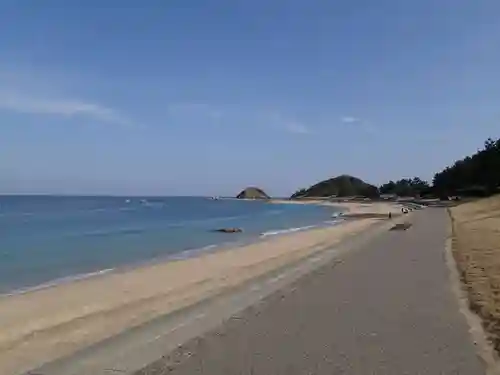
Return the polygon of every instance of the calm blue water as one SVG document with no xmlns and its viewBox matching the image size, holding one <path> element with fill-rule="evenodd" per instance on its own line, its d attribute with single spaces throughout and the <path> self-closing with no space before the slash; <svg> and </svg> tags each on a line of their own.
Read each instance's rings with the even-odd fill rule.
<svg viewBox="0 0 500 375">
<path fill-rule="evenodd" d="M 278 233 L 291 228 L 301 228 L 320 224 L 330 220 L 333 208 L 308 205 L 284 205 L 234 200 L 212 200 L 205 198 L 169 197 L 68 197 L 46 196 L 0 196 L 0 293 L 38 285 L 52 281 L 138 263 L 161 257 L 172 256 L 182 256 L 195 253 L 187 250 L 208 248 L 230 242 L 249 241 Z M 222 227 L 242 227 L 245 233 L 237 234 L 216 233 L 211 230 Z"/>
</svg>

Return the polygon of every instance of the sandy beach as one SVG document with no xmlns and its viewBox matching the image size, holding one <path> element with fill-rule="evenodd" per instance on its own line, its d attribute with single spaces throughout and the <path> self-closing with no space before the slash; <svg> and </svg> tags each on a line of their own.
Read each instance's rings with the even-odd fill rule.
<svg viewBox="0 0 500 375">
<path fill-rule="evenodd" d="M 360 232 L 377 222 L 369 218 L 346 222 L 336 226 L 279 236 L 254 244 L 207 254 L 194 258 L 160 263 L 120 272 L 115 272 L 92 278 L 18 295 L 0 297 L 0 373 L 5 375 L 25 372 L 44 363 L 70 354 L 82 348 L 157 317 L 184 307 L 234 286 L 309 255 L 325 247 L 334 245 L 347 237 Z M 360 203 L 342 204 L 352 213 L 377 213 L 398 212 L 399 208 L 387 203 L 364 204 Z"/>
<path fill-rule="evenodd" d="M 344 202 L 340 201 L 338 202 L 315 199 L 294 200 L 274 199 L 269 202 L 277 204 L 314 204 L 339 208 L 343 209 L 345 215 L 357 216 L 370 215 L 387 215 L 390 213 L 393 215 L 399 215 L 403 206 L 402 204 L 385 202 Z"/>
</svg>

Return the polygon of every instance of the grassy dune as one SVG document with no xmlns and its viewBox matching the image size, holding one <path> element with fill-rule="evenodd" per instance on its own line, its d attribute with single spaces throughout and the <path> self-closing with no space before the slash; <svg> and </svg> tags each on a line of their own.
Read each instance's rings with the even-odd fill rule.
<svg viewBox="0 0 500 375">
<path fill-rule="evenodd" d="M 467 290 L 471 309 L 482 317 L 484 327 L 496 350 L 500 352 L 500 195 L 467 203 L 451 208 L 451 214 L 453 225 L 453 252 L 463 282 Z"/>
</svg>

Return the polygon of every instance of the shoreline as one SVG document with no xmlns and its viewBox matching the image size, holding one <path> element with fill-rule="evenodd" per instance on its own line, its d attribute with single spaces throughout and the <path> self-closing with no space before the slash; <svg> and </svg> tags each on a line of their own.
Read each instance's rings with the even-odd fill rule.
<svg viewBox="0 0 500 375">
<path fill-rule="evenodd" d="M 0 303 L 3 298 L 7 298 L 39 291 L 86 280 L 106 276 L 112 273 L 121 273 L 128 272 L 145 267 L 177 261 L 181 261 L 198 257 L 223 251 L 233 250 L 250 245 L 259 244 L 277 237 L 284 236 L 299 232 L 304 232 L 319 229 L 325 229 L 342 224 L 344 220 L 341 218 L 335 218 L 333 216 L 331 221 L 326 221 L 313 225 L 274 230 L 270 230 L 262 233 L 257 237 L 224 242 L 219 244 L 212 244 L 196 248 L 188 249 L 176 253 L 163 255 L 128 264 L 120 265 L 115 267 L 100 269 L 93 271 L 75 274 L 53 279 L 43 283 L 30 286 L 25 286 L 0 293 Z"/>
<path fill-rule="evenodd" d="M 344 217 L 362 217 L 362 215 L 388 215 L 389 211 L 393 215 L 397 216 L 401 214 L 401 208 L 404 207 L 404 202 L 378 202 L 368 201 L 364 202 L 342 201 L 337 202 L 320 199 L 294 200 L 275 199 L 271 199 L 268 203 L 275 204 L 288 204 L 311 205 L 318 205 L 328 207 L 333 207 L 341 209 L 342 215 Z"/>
<path fill-rule="evenodd" d="M 237 246 L 228 246 L 220 250 L 201 254 L 191 258 L 157 262 L 130 269 L 118 269 L 103 274 L 26 293 L 0 297 L 0 373 L 25 372 L 43 363 L 69 355 L 78 350 L 156 318 L 203 300 L 215 294 L 315 253 L 321 248 L 334 246 L 350 236 L 364 230 L 379 221 L 371 217 L 357 220 L 341 221 L 341 225 L 334 225 L 264 238 L 253 243 Z M 25 357 L 26 351 L 30 353 L 29 364 Z"/>
<path fill-rule="evenodd" d="M 393 206 L 392 213 L 397 216 L 399 215 L 399 203 L 373 202 L 364 203 L 354 202 L 332 202 L 319 199 L 299 200 L 292 200 L 277 198 L 271 198 L 267 203 L 280 205 L 295 204 L 316 205 L 340 209 L 338 216 L 331 216 L 331 220 L 301 227 L 293 227 L 282 229 L 270 229 L 261 233 L 257 237 L 237 240 L 231 240 L 217 244 L 211 244 L 195 248 L 183 250 L 177 253 L 161 255 L 156 257 L 142 260 L 128 264 L 118 265 L 113 267 L 91 270 L 87 272 L 72 274 L 49 280 L 38 284 L 21 286 L 0 292 L 0 300 L 18 295 L 26 294 L 90 279 L 102 277 L 111 273 L 121 273 L 156 264 L 188 259 L 231 249 L 259 243 L 266 241 L 275 236 L 282 236 L 294 233 L 335 226 L 350 218 L 358 219 L 379 217 L 380 208 L 374 211 L 374 206 Z M 376 216 L 365 216 L 363 207 L 368 207 L 371 214 Z M 240 200 L 261 202 L 261 200 L 251 199 L 238 199 Z M 237 200 L 237 198 L 218 198 L 222 199 L 232 199 Z M 275 231 L 275 234 L 267 234 Z M 398 210 L 393 209 L 397 206 Z"/>
<path fill-rule="evenodd" d="M 10 290 L 0 291 L 0 301 L 4 298 L 31 293 L 93 278 L 98 278 L 111 273 L 118 273 L 131 271 L 138 268 L 145 267 L 159 263 L 188 259 L 208 254 L 258 243 L 271 239 L 266 237 L 282 236 L 291 233 L 317 229 L 341 224 L 343 220 L 349 218 L 349 214 L 360 215 L 360 218 L 369 218 L 363 216 L 361 206 L 368 206 L 372 214 L 374 206 L 385 205 L 393 205 L 395 204 L 375 202 L 364 204 L 356 202 L 331 202 L 319 199 L 299 200 L 291 200 L 276 198 L 271 198 L 267 203 L 279 205 L 297 204 L 314 205 L 322 206 L 340 209 L 338 216 L 331 216 L 331 220 L 320 222 L 302 227 L 293 227 L 281 229 L 269 229 L 255 237 L 237 240 L 230 240 L 216 244 L 211 244 L 195 248 L 187 249 L 176 253 L 163 255 L 130 263 L 79 273 L 66 275 L 59 278 L 51 279 L 38 284 L 20 286 L 14 287 Z M 218 199 L 229 199 L 262 202 L 261 200 L 251 199 L 223 198 Z M 276 231 L 277 233 L 269 235 L 268 233 Z"/>
<path fill-rule="evenodd" d="M 231 240 L 217 244 L 211 244 L 195 248 L 183 250 L 177 253 L 163 255 L 127 264 L 64 276 L 46 281 L 38 284 L 15 287 L 13 289 L 0 292 L 0 301 L 5 298 L 26 294 L 90 279 L 102 277 L 111 273 L 120 273 L 132 271 L 140 268 L 163 263 L 182 260 L 189 259 L 209 254 L 259 243 L 270 240 L 275 236 L 283 236 L 299 232 L 321 229 L 342 224 L 352 213 L 356 219 L 358 214 L 360 219 L 368 218 L 360 207 L 365 206 L 369 207 L 370 215 L 381 210 L 373 210 L 374 206 L 400 206 L 396 203 L 376 202 L 361 203 L 355 202 L 332 202 L 319 199 L 299 200 L 292 200 L 277 198 L 272 198 L 266 203 L 275 204 L 298 204 L 317 205 L 335 208 L 342 208 L 338 216 L 331 216 L 331 220 L 322 222 L 312 225 L 301 227 L 293 227 L 282 229 L 270 229 L 264 232 L 260 233 L 257 237 L 237 240 Z M 251 199 L 225 198 L 218 199 L 229 199 L 261 202 L 261 200 Z M 399 214 L 399 210 L 393 208 L 391 212 Z M 270 235 L 266 234 L 275 230 L 277 233 Z"/>
<path fill-rule="evenodd" d="M 241 239 L 231 239 L 231 234 L 228 234 L 228 240 L 224 242 L 187 249 L 178 252 L 156 256 L 127 264 L 118 265 L 113 267 L 91 270 L 87 272 L 72 274 L 58 278 L 48 280 L 38 284 L 15 287 L 9 290 L 0 291 L 0 300 L 18 295 L 26 294 L 77 282 L 93 278 L 98 278 L 113 273 L 122 273 L 157 264 L 189 259 L 209 254 L 259 243 L 269 240 L 276 236 L 284 236 L 292 233 L 331 227 L 341 224 L 343 220 L 340 218 L 331 216 L 332 220 L 324 221 L 302 227 L 292 227 L 280 229 L 269 229 L 259 234 L 254 237 Z"/>
</svg>

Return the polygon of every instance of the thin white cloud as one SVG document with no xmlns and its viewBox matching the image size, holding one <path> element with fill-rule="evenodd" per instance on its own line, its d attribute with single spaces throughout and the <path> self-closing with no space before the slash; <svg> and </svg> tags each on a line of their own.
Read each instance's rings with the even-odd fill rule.
<svg viewBox="0 0 500 375">
<path fill-rule="evenodd" d="M 206 117 L 215 120 L 219 120 L 225 115 L 225 111 L 221 109 L 208 104 L 203 103 L 189 102 L 183 102 L 179 103 L 172 103 L 167 106 L 167 110 L 170 115 L 175 116 L 187 116 Z"/>
<path fill-rule="evenodd" d="M 8 110 L 21 113 L 38 114 L 55 115 L 71 117 L 81 116 L 91 118 L 98 121 L 113 123 L 124 125 L 132 125 L 131 121 L 115 110 L 98 104 L 77 100 L 54 98 L 49 99 L 20 93 L 12 91 L 0 91 L 0 109 Z"/>
<path fill-rule="evenodd" d="M 346 123 L 354 123 L 362 121 L 358 118 L 351 116 L 345 116 L 340 118 L 341 122 Z"/>
<path fill-rule="evenodd" d="M 310 134 L 310 130 L 303 124 L 297 122 L 293 122 L 293 121 L 285 124 L 285 128 L 288 132 L 296 134 Z"/>
<path fill-rule="evenodd" d="M 354 127 L 360 130 L 361 130 L 366 133 L 373 134 L 377 133 L 377 129 L 371 121 L 364 119 L 352 116 L 344 116 L 340 118 L 340 121 L 345 124 L 352 124 L 356 126 Z"/>
<path fill-rule="evenodd" d="M 168 115 L 177 120 L 188 119 L 204 120 L 211 124 L 223 124 L 230 126 L 237 124 L 241 126 L 272 127 L 273 129 L 292 134 L 304 135 L 312 133 L 309 127 L 293 118 L 284 115 L 280 112 L 274 111 L 262 111 L 249 108 L 233 107 L 221 107 L 206 103 L 200 102 L 175 102 L 167 105 L 167 111 Z"/>
<path fill-rule="evenodd" d="M 276 112 L 271 112 L 264 116 L 263 121 L 271 124 L 274 128 L 279 129 L 288 133 L 302 135 L 311 134 L 310 128 L 303 123 L 285 116 L 283 114 Z"/>
</svg>

